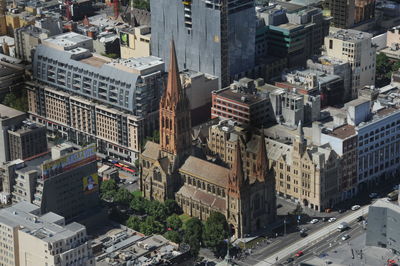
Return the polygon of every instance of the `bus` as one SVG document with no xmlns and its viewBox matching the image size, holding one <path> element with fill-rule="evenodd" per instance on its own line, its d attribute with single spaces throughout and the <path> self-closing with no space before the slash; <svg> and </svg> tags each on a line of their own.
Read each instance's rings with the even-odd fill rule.
<svg viewBox="0 0 400 266">
<path fill-rule="evenodd" d="M 394 201 L 398 199 L 399 192 L 400 191 L 396 190 L 391 192 L 387 195 L 387 199 L 390 201 Z"/>
</svg>

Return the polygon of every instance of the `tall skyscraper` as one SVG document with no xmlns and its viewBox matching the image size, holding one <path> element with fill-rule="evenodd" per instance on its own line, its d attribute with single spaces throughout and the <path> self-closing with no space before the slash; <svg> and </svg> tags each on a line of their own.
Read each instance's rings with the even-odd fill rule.
<svg viewBox="0 0 400 266">
<path fill-rule="evenodd" d="M 228 86 L 231 78 L 238 78 L 240 74 L 244 75 L 255 66 L 255 40 L 256 18 L 254 0 L 168 0 L 150 0 L 152 13 L 151 20 L 152 31 L 151 50 L 153 55 L 163 58 L 167 65 L 169 61 L 169 47 L 165 44 L 165 40 L 174 39 L 180 69 L 189 69 L 218 76 L 220 80 L 220 86 Z"/>
</svg>

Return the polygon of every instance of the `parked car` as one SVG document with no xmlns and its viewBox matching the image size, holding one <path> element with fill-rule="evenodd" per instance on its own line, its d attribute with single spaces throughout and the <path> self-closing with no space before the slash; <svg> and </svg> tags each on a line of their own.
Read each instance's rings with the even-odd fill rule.
<svg viewBox="0 0 400 266">
<path fill-rule="evenodd" d="M 329 221 L 329 217 L 324 217 L 323 216 L 322 221 L 325 222 Z"/>
<path fill-rule="evenodd" d="M 303 231 L 304 232 L 300 232 L 300 236 L 302 237 L 306 237 L 308 234 L 307 233 Z"/>
<path fill-rule="evenodd" d="M 358 218 L 357 216 L 357 222 L 360 222 L 364 220 L 364 217 L 363 216 L 359 216 Z"/>
<path fill-rule="evenodd" d="M 296 257 L 300 257 L 300 256 L 304 255 L 303 251 L 298 251 L 295 255 Z"/>
<path fill-rule="evenodd" d="M 287 259 L 285 263 L 286 264 L 287 264 L 291 263 L 295 260 L 291 257 Z"/>
<path fill-rule="evenodd" d="M 339 208 L 338 213 L 343 213 L 347 210 L 344 209 L 340 209 Z"/>
<path fill-rule="evenodd" d="M 317 219 L 313 219 L 309 222 L 312 224 L 314 224 L 318 223 L 319 220 Z"/>
<path fill-rule="evenodd" d="M 371 199 L 376 198 L 378 197 L 378 193 L 372 192 L 374 193 L 370 193 L 369 196 Z"/>
<path fill-rule="evenodd" d="M 355 205 L 351 207 L 351 210 L 355 211 L 359 209 L 360 209 L 361 206 L 359 205 Z"/>
<path fill-rule="evenodd" d="M 335 217 L 331 217 L 328 221 L 330 223 L 337 221 L 336 220 L 336 218 Z"/>
<path fill-rule="evenodd" d="M 344 241 L 350 238 L 350 235 L 346 234 L 344 235 L 343 235 L 341 239 Z"/>
</svg>

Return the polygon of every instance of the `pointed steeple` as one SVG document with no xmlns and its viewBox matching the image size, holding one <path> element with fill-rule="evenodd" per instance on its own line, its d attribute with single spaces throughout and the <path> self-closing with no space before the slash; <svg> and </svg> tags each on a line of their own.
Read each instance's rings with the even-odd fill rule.
<svg viewBox="0 0 400 266">
<path fill-rule="evenodd" d="M 267 157 L 265 139 L 264 133 L 262 131 L 260 138 L 260 142 L 258 151 L 257 155 L 256 168 L 256 177 L 259 182 L 264 182 L 267 174 L 268 174 L 268 162 L 269 164 Z"/>
<path fill-rule="evenodd" d="M 238 197 L 240 196 L 240 192 L 244 184 L 244 175 L 242 161 L 240 146 L 240 143 L 239 138 L 237 141 L 234 160 L 229 174 L 229 183 L 228 181 L 229 189 L 229 195 Z"/>
<path fill-rule="evenodd" d="M 302 122 L 300 119 L 298 125 L 297 129 L 298 135 L 301 142 L 305 141 L 304 140 L 304 133 L 303 129 Z"/>
<path fill-rule="evenodd" d="M 297 131 L 297 135 L 295 136 L 295 140 L 293 144 L 295 152 L 296 152 L 301 156 L 302 156 L 306 148 L 306 142 L 304 136 L 303 128 L 302 125 L 302 121 L 300 120 L 298 124 Z"/>
<path fill-rule="evenodd" d="M 182 87 L 179 72 L 177 59 L 174 41 L 172 39 L 171 43 L 170 52 L 170 59 L 168 73 L 168 78 L 166 92 L 166 96 L 169 100 L 170 105 L 171 104 L 176 104 L 178 101 L 180 97 L 180 93 L 182 92 Z"/>
</svg>

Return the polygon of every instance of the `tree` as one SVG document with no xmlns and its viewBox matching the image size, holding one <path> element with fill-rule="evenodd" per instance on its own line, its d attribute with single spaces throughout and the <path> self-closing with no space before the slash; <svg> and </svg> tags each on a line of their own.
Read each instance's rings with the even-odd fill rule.
<svg viewBox="0 0 400 266">
<path fill-rule="evenodd" d="M 203 235 L 203 242 L 209 249 L 213 251 L 216 257 L 224 257 L 226 254 L 226 244 L 225 239 L 227 239 L 229 234 L 229 229 L 228 224 L 224 215 L 218 212 L 213 212 L 207 220 L 204 226 Z"/>
<path fill-rule="evenodd" d="M 174 230 L 178 231 L 182 226 L 182 222 L 178 215 L 176 214 L 172 214 L 172 215 L 168 217 L 166 221 L 167 221 L 167 227 L 172 228 Z"/>
<path fill-rule="evenodd" d="M 125 188 L 121 188 L 115 193 L 114 200 L 118 203 L 124 205 L 129 205 L 133 197 L 133 195 Z"/>
<path fill-rule="evenodd" d="M 165 201 L 164 204 L 166 208 L 167 215 L 177 214 L 181 214 L 182 213 L 182 209 L 181 208 L 177 203 L 175 200 L 173 200 L 169 199 Z"/>
<path fill-rule="evenodd" d="M 183 238 L 183 242 L 187 243 L 190 247 L 190 251 L 191 255 L 195 258 L 197 257 L 201 246 L 203 231 L 203 225 L 201 221 L 197 218 L 192 218 L 187 221 L 186 222 L 184 228 L 185 228 L 185 232 Z"/>
<path fill-rule="evenodd" d="M 132 4 L 133 4 L 133 7 L 140 9 L 141 9 L 145 10 L 150 11 L 150 4 L 148 0 L 134 0 Z"/>
<path fill-rule="evenodd" d="M 161 221 L 165 221 L 165 220 L 167 216 L 166 207 L 161 203 L 157 201 L 148 201 L 145 207 L 145 209 L 146 213 L 150 215 L 155 217 L 156 220 Z"/>
<path fill-rule="evenodd" d="M 116 180 L 111 179 L 110 180 L 106 180 L 102 182 L 100 188 L 101 198 L 105 200 L 113 201 L 115 196 L 117 192 L 118 187 L 115 181 Z"/>
<path fill-rule="evenodd" d="M 179 233 L 177 231 L 171 230 L 172 231 L 167 231 L 164 235 L 164 237 L 171 241 L 175 243 L 181 243 L 181 237 Z"/>
<path fill-rule="evenodd" d="M 301 203 L 297 203 L 297 205 L 295 209 L 296 210 L 293 210 L 292 214 L 297 215 L 301 215 L 303 213 L 303 209 L 300 204 Z"/>
<path fill-rule="evenodd" d="M 138 216 L 130 216 L 126 222 L 126 226 L 136 231 L 140 231 L 140 225 L 142 221 L 141 220 Z"/>
<path fill-rule="evenodd" d="M 132 210 L 139 214 L 144 214 L 146 209 L 147 202 L 148 201 L 143 198 L 139 196 L 133 196 L 133 197 L 130 203 L 130 206 Z"/>
<path fill-rule="evenodd" d="M 24 91 L 16 92 L 11 92 L 5 95 L 3 102 L 3 104 L 20 111 L 24 112 L 28 111 L 28 104 L 27 97 L 25 89 Z"/>
<path fill-rule="evenodd" d="M 383 86 L 389 84 L 391 76 L 393 63 L 391 62 L 387 56 L 383 53 L 379 53 L 376 57 L 376 84 L 379 86 Z"/>
<path fill-rule="evenodd" d="M 156 218 L 152 216 L 148 216 L 140 225 L 140 232 L 146 235 L 159 234 L 163 233 L 165 230 L 165 228 L 163 224 L 156 220 Z"/>
</svg>

